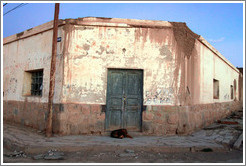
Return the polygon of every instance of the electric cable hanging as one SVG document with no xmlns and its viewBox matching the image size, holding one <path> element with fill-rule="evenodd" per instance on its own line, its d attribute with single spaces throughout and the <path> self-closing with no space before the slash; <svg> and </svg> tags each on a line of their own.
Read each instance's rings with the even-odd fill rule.
<svg viewBox="0 0 246 166">
<path fill-rule="evenodd" d="M 21 4 L 12 9 L 7 12 L 3 14 L 3 16 L 9 13 L 14 10 L 16 10 L 16 9 L 24 6 L 28 4 L 29 3 L 21 3 Z"/>
</svg>

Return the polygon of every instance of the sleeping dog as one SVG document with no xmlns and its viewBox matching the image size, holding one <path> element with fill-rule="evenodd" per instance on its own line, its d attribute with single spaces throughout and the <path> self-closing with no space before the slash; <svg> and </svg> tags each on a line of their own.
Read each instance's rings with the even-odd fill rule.
<svg viewBox="0 0 246 166">
<path fill-rule="evenodd" d="M 115 130 L 111 132 L 111 137 L 116 138 L 117 138 L 121 139 L 126 137 L 130 138 L 134 138 L 132 136 L 128 135 L 128 133 L 126 129 L 117 129 L 119 130 Z"/>
</svg>

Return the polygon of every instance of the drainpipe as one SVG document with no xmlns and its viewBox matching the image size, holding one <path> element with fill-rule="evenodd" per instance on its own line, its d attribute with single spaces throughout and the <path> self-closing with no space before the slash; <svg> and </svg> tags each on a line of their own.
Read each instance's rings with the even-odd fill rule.
<svg viewBox="0 0 246 166">
<path fill-rule="evenodd" d="M 51 63 L 50 72 L 50 81 L 49 90 L 48 107 L 48 115 L 46 127 L 46 137 L 51 137 L 52 135 L 52 128 L 53 110 L 53 100 L 54 92 L 55 80 L 56 62 L 57 46 L 57 42 L 58 26 L 59 8 L 59 3 L 56 3 L 55 5 L 55 9 L 53 25 L 53 34 L 52 51 Z"/>
</svg>

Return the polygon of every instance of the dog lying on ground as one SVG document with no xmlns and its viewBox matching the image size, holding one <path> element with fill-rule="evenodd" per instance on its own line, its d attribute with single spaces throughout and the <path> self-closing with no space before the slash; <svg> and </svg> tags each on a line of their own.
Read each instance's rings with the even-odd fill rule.
<svg viewBox="0 0 246 166">
<path fill-rule="evenodd" d="M 129 138 L 134 138 L 132 136 L 128 135 L 128 133 L 126 129 L 117 129 L 119 130 L 115 130 L 111 132 L 111 137 L 115 138 L 119 138 L 120 139 L 128 137 Z"/>
</svg>

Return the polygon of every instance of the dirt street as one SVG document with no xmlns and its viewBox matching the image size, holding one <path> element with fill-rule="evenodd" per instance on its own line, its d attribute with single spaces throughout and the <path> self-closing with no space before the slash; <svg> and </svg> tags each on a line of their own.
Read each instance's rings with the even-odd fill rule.
<svg viewBox="0 0 246 166">
<path fill-rule="evenodd" d="M 134 139 L 124 138 L 126 139 L 115 139 L 108 136 L 59 136 L 48 138 L 34 130 L 23 126 L 4 124 L 4 137 L 3 162 L 6 163 L 243 163 L 243 147 L 244 145 L 242 137 L 243 127 L 243 112 L 241 109 L 240 111 L 233 113 L 229 116 L 188 136 L 172 136 L 168 137 L 148 136 L 134 136 Z"/>
<path fill-rule="evenodd" d="M 100 149 L 92 151 L 65 152 L 64 153 L 63 159 L 57 160 L 33 159 L 34 155 L 26 155 L 26 157 L 4 157 L 4 163 L 243 163 L 243 151 L 238 150 L 234 150 L 227 152 L 183 152 L 169 153 L 149 151 L 150 152 L 140 151 L 135 151 L 131 149 L 120 151 L 117 150 L 113 151 L 107 151 Z M 12 153 L 5 148 L 5 154 Z"/>
</svg>

